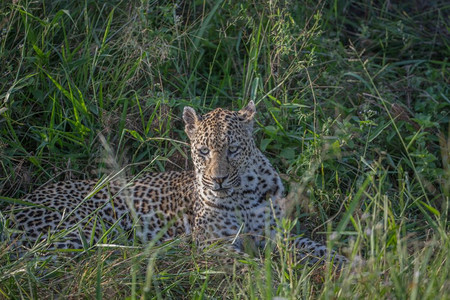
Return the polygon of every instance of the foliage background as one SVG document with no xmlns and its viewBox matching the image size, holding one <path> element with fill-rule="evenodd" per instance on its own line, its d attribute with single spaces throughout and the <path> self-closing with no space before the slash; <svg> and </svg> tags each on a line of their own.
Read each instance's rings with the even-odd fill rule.
<svg viewBox="0 0 450 300">
<path fill-rule="evenodd" d="M 5 298 L 67 296 L 91 298 L 112 295 L 119 297 L 230 297 L 269 298 L 275 295 L 291 298 L 341 297 L 424 298 L 448 297 L 449 244 L 448 223 L 450 177 L 449 160 L 449 61 L 449 25 L 450 5 L 445 1 L 206 1 L 46 1 L 14 0 L 0 3 L 0 158 L 1 231 L 6 238 L 0 247 L 0 292 Z M 189 150 L 180 117 L 183 106 L 189 105 L 204 113 L 219 106 L 237 110 L 251 100 L 257 102 L 256 142 L 283 176 L 296 205 L 297 229 L 321 240 L 337 232 L 338 239 L 328 239 L 351 257 L 362 257 L 368 262 L 356 274 L 336 276 L 318 266 L 300 268 L 289 260 L 266 258 L 266 267 L 261 271 L 256 266 L 250 274 L 228 276 L 212 272 L 214 266 L 197 264 L 205 259 L 181 247 L 146 248 L 144 252 L 130 247 L 118 252 L 100 248 L 86 256 L 62 258 L 63 262 L 35 260 L 35 250 L 17 261 L 9 255 L 7 205 L 46 182 L 84 178 L 97 179 L 125 168 L 127 174 L 134 175 L 142 171 L 184 170 L 190 167 Z"/>
</svg>

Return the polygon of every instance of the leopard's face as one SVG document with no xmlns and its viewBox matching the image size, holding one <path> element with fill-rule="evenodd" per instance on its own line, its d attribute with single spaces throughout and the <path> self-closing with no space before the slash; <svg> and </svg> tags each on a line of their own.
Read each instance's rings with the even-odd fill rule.
<svg viewBox="0 0 450 300">
<path fill-rule="evenodd" d="M 235 190 L 241 188 L 242 177 L 249 165 L 254 164 L 252 160 L 255 149 L 256 149 L 252 135 L 253 118 L 255 113 L 255 107 L 252 101 L 248 106 L 237 112 L 225 110 L 219 108 L 203 116 L 197 116 L 194 110 L 187 106 L 184 111 L 183 118 L 186 124 L 186 130 L 191 142 L 191 150 L 197 178 L 197 183 L 202 187 L 210 191 L 214 196 L 225 196 L 230 194 Z"/>
</svg>

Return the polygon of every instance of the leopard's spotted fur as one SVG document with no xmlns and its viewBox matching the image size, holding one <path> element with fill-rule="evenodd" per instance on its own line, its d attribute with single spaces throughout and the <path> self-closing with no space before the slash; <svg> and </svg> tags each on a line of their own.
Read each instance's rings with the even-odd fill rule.
<svg viewBox="0 0 450 300">
<path fill-rule="evenodd" d="M 285 210 L 282 195 L 284 190 L 280 177 L 267 159 L 256 146 L 252 137 L 253 119 L 256 111 L 254 103 L 250 102 L 248 106 L 236 112 L 219 108 L 203 116 L 199 116 L 191 107 L 185 107 L 183 116 L 186 132 L 191 142 L 191 150 L 195 171 L 181 172 L 152 173 L 133 181 L 129 186 L 114 180 L 97 188 L 94 181 L 73 181 L 56 183 L 40 189 L 26 196 L 23 200 L 39 205 L 25 208 L 14 216 L 17 227 L 25 233 L 17 244 L 46 237 L 48 233 L 64 229 L 81 228 L 63 236 L 65 240 L 56 240 L 53 244 L 60 248 L 83 248 L 83 240 L 91 240 L 91 234 L 95 228 L 94 242 L 103 234 L 104 227 L 118 222 L 125 232 L 131 229 L 136 218 L 141 229 L 136 232 L 143 242 L 154 239 L 158 233 L 162 234 L 161 240 L 170 239 L 183 233 L 191 234 L 200 247 L 218 241 L 226 242 L 233 240 L 233 248 L 238 251 L 243 251 L 248 242 L 259 247 L 268 238 L 267 233 L 274 235 L 276 231 L 276 219 L 284 217 Z M 307 249 L 313 256 L 327 258 L 331 256 L 325 247 L 306 238 L 296 238 L 295 245 L 299 248 Z M 347 258 L 333 253 L 336 261 L 343 262 Z"/>
</svg>

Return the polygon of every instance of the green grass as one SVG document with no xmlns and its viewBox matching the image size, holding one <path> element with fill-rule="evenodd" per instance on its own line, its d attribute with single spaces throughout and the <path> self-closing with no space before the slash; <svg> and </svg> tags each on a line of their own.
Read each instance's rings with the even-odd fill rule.
<svg viewBox="0 0 450 300">
<path fill-rule="evenodd" d="M 450 252 L 448 213 L 450 192 L 449 141 L 450 84 L 449 5 L 446 1 L 418 1 L 411 3 L 356 1 L 249 1 L 45 1 L 13 0 L 0 3 L 0 236 L 0 298 L 158 298 L 234 298 L 269 299 L 276 295 L 290 299 L 340 298 L 391 299 L 450 299 Z M 131 177 L 145 171 L 183 170 L 190 168 L 189 149 L 180 116 L 185 104 L 205 113 L 215 107 L 240 108 L 250 100 L 256 100 L 258 113 L 255 133 L 257 143 L 282 175 L 296 206 L 297 230 L 329 244 L 352 258 L 363 257 L 365 264 L 353 270 L 347 269 L 338 274 L 320 266 L 304 266 L 296 263 L 288 246 L 279 240 L 280 255 L 273 258 L 268 251 L 261 262 L 243 261 L 248 270 L 243 273 L 239 266 L 224 270 L 211 253 L 198 253 L 187 241 L 179 240 L 159 246 L 138 246 L 122 241 L 104 240 L 121 247 L 95 247 L 88 251 L 47 258 L 37 254 L 46 245 L 37 245 L 18 259 L 11 254 L 6 206 L 44 183 L 77 178 L 99 179 L 121 171 Z"/>
</svg>

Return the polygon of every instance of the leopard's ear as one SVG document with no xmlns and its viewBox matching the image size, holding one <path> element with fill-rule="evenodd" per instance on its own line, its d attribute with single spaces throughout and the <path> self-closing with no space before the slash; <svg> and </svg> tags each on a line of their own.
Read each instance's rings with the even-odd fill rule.
<svg viewBox="0 0 450 300">
<path fill-rule="evenodd" d="M 253 101 L 250 101 L 247 106 L 243 108 L 238 112 L 239 116 L 239 119 L 245 123 L 246 124 L 249 131 L 251 134 L 253 127 L 254 117 L 256 113 L 256 109 L 255 105 Z"/>
<path fill-rule="evenodd" d="M 185 123 L 185 131 L 189 138 L 190 140 L 194 137 L 199 119 L 194 109 L 191 107 L 185 106 L 187 107 L 184 107 L 183 115 L 183 119 Z"/>
</svg>

